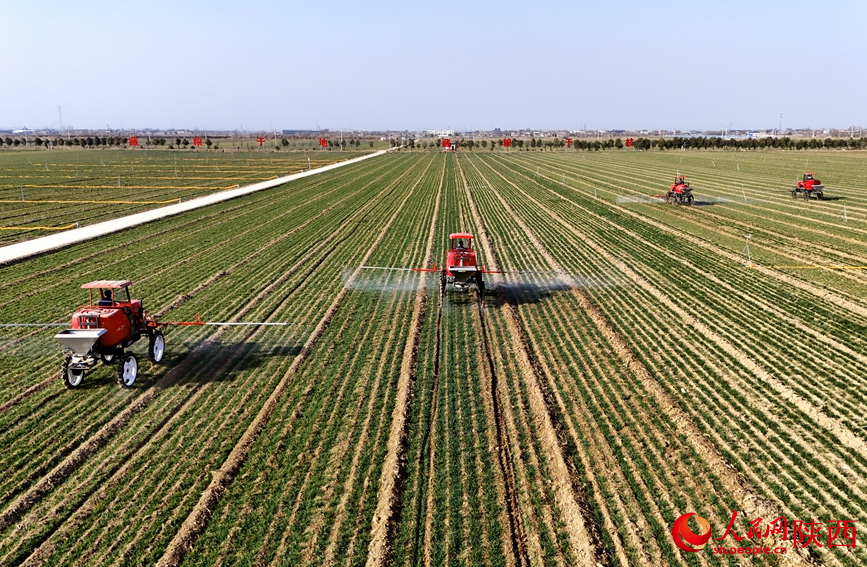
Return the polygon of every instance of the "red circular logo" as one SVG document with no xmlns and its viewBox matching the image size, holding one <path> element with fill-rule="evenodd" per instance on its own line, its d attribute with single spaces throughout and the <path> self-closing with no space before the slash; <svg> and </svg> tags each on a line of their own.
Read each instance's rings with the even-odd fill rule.
<svg viewBox="0 0 867 567">
<path fill-rule="evenodd" d="M 680 516 L 674 523 L 672 529 L 672 534 L 674 542 L 681 550 L 689 552 L 696 552 L 704 548 L 711 537 L 711 528 L 707 520 L 692 513 L 688 513 Z M 699 525 L 701 533 L 697 534 L 693 533 L 688 524 L 688 520 L 694 516 Z"/>
</svg>

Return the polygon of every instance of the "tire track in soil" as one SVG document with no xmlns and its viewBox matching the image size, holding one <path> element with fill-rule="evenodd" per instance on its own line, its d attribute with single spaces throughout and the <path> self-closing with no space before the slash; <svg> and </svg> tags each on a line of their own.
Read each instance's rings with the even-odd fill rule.
<svg viewBox="0 0 867 567">
<path fill-rule="evenodd" d="M 46 476 L 19 498 L 0 514 L 0 534 L 56 486 L 66 480 L 78 467 L 112 439 L 137 414 L 162 392 L 180 382 L 198 359 L 198 353 L 206 353 L 213 342 L 231 328 L 225 327 L 219 329 L 198 347 L 183 361 L 158 381 L 87 441 L 75 449 Z M 361 223 L 356 217 L 365 217 L 379 201 L 372 198 L 366 206 L 358 209 L 348 216 L 341 227 L 320 243 L 316 250 L 321 250 L 334 240 L 323 256 L 308 270 L 293 290 L 298 288 L 329 255 L 335 250 L 339 243 L 345 240 L 357 230 Z M 261 292 L 234 316 L 235 320 L 242 317 L 257 306 L 259 301 L 297 272 L 315 254 L 307 254 L 295 266 Z M 348 234 L 338 239 L 336 237 L 342 229 L 351 224 L 356 219 L 356 223 Z M 410 172 L 409 170 L 391 184 L 390 191 L 395 189 L 399 180 Z M 205 382 L 195 385 L 196 391 L 203 386 Z M 245 336 L 245 340 L 257 331 L 253 330 Z M 273 309 L 272 313 L 278 309 L 279 305 Z M 154 430 L 151 435 L 158 431 Z"/>
<path fill-rule="evenodd" d="M 380 361 L 373 379 L 374 386 L 368 392 L 368 408 L 361 428 L 362 432 L 355 444 L 356 452 L 350 465 L 350 471 L 344 482 L 342 494 L 331 522 L 332 531 L 328 538 L 328 543 L 319 564 L 325 567 L 334 565 L 336 549 L 340 534 L 336 526 L 341 526 L 345 521 L 352 486 L 358 474 L 358 464 L 361 457 L 361 450 L 370 435 L 370 423 L 373 418 L 371 409 L 379 390 L 382 386 L 385 358 Z M 320 515 L 318 524 L 307 527 L 313 536 L 307 543 L 301 561 L 302 565 L 311 563 L 323 520 Z M 385 346 L 374 345 L 373 352 L 383 353 L 390 352 L 392 343 L 397 339 L 395 333 L 402 329 L 393 325 L 389 330 L 389 338 Z M 339 444 L 343 446 L 333 451 L 333 459 L 345 458 L 348 451 L 349 435 Z M 398 282 L 399 288 L 409 283 L 412 276 L 405 272 Z M 358 532 L 351 539 L 346 556 L 351 557 L 354 552 L 354 547 Z M 326 493 L 325 501 L 331 501 L 335 487 L 331 485 Z M 385 398 L 395 397 L 389 385 L 385 385 L 386 391 Z M 438 193 L 432 222 L 435 224 L 439 201 Z M 369 477 L 365 477 L 364 494 L 372 483 L 368 481 Z M 396 383 L 397 402 L 400 402 L 400 385 Z M 416 319 L 411 317 L 408 337 L 412 337 L 412 322 Z M 372 434 L 375 439 L 380 438 L 380 428 Z M 336 461 L 331 468 L 336 470 L 342 465 Z M 417 186 L 423 177 L 424 172 L 413 187 Z M 400 406 L 396 405 L 393 414 L 398 412 Z M 276 557 L 282 556 L 279 549 Z M 396 310 L 399 302 L 394 302 Z M 386 444 L 391 439 L 387 437 Z M 361 341 L 366 343 L 367 339 Z"/>
<path fill-rule="evenodd" d="M 746 477 L 732 470 L 714 445 L 701 432 L 683 409 L 661 386 L 631 349 L 629 345 L 591 300 L 578 288 L 573 287 L 570 291 L 615 351 L 622 362 L 642 383 L 653 396 L 659 407 L 673 423 L 691 439 L 714 473 L 724 483 L 726 490 L 740 502 L 753 501 L 760 516 L 772 515 L 778 511 L 757 494 Z M 580 241 L 591 247 L 603 257 L 607 258 L 624 274 L 649 293 L 662 296 L 661 292 L 644 280 L 623 262 L 609 254 L 599 245 L 570 225 L 556 213 L 547 208 L 496 171 L 500 177 L 574 235 Z M 563 271 L 531 230 L 527 235 L 555 270 Z M 699 323 L 680 308 L 678 315 L 693 324 Z M 717 336 L 709 329 L 698 329 L 705 336 Z M 654 295 L 660 301 L 672 307 L 671 303 Z M 797 556 L 799 561 L 807 561 L 804 557 Z M 720 339 L 734 349 L 726 340 Z M 718 345 L 725 351 L 725 346 Z M 516 218 L 519 223 L 524 223 Z"/>
<path fill-rule="evenodd" d="M 362 268 L 382 241 L 395 220 L 414 191 L 416 184 L 407 193 L 396 210 L 350 276 L 341 291 L 331 304 L 323 317 L 293 361 L 291 365 L 219 470 L 214 472 L 210 485 L 202 494 L 199 500 L 174 537 L 158 562 L 157 567 L 178 566 L 190 550 L 198 537 L 206 529 L 215 508 L 243 465 L 255 441 L 268 422 L 280 398 L 300 367 L 307 359 L 320 338 L 324 333 Z M 391 183 L 396 188 L 399 180 L 412 170 L 408 169 L 402 176 Z M 380 202 L 372 199 L 371 204 Z"/>
<path fill-rule="evenodd" d="M 427 300 L 425 276 L 421 275 L 417 287 L 408 339 L 404 350 L 397 390 L 397 397 L 387 444 L 388 449 L 379 483 L 377 503 L 371 526 L 371 536 L 366 563 L 368 567 L 386 565 L 390 562 L 400 513 L 401 502 L 406 481 L 407 455 L 409 440 L 410 410 L 415 387 L 419 339 L 426 314 Z M 427 249 L 423 262 L 426 267 L 432 262 L 445 172 L 444 160 L 427 242 Z M 434 392 L 438 381 L 443 289 L 441 285 L 437 318 L 435 371 L 434 376 Z M 435 396 L 432 396 L 431 409 L 435 409 Z M 426 432 L 423 447 L 427 448 L 428 438 Z M 417 531 L 416 540 L 418 540 L 418 514 L 416 520 Z"/>
<path fill-rule="evenodd" d="M 413 565 L 419 565 L 418 549 L 424 549 L 424 566 L 430 566 L 432 562 L 431 550 L 432 546 L 431 538 L 432 534 L 432 511 L 434 507 L 434 498 L 435 490 L 434 481 L 436 477 L 434 469 L 435 465 L 434 461 L 436 449 L 435 441 L 437 433 L 437 420 L 439 408 L 437 402 L 440 376 L 441 372 L 442 340 L 442 324 L 443 304 L 445 297 L 445 287 L 441 284 L 439 289 L 440 299 L 437 312 L 433 382 L 431 388 L 431 399 L 429 405 L 429 429 L 424 433 L 418 463 L 420 468 L 422 456 L 427 455 L 428 469 L 425 505 L 427 513 L 422 524 L 422 495 L 418 494 L 415 515 L 415 527 Z M 422 526 L 424 526 L 424 543 L 421 542 Z"/>
<path fill-rule="evenodd" d="M 555 492 L 559 507 L 563 512 L 563 520 L 567 530 L 574 555 L 583 564 L 608 563 L 593 520 L 579 476 L 573 465 L 569 467 L 562 426 L 555 418 L 548 395 L 527 348 L 527 342 L 516 316 L 512 310 L 507 310 L 504 319 L 513 344 L 513 351 L 518 355 L 518 364 L 530 391 L 530 406 L 534 411 L 536 420 L 542 432 L 542 445 L 549 453 L 552 476 L 557 484 Z M 473 216 L 480 231 L 479 239 L 488 262 L 494 271 L 500 270 L 499 263 L 465 176 L 459 165 L 461 176 Z M 516 222 L 526 227 L 518 217 L 512 214 Z"/>
<path fill-rule="evenodd" d="M 505 498 L 512 549 L 516 566 L 521 567 L 530 565 L 528 542 L 527 535 L 524 527 L 519 504 L 511 446 L 511 442 L 503 414 L 503 404 L 500 394 L 499 380 L 492 354 L 482 297 L 478 295 L 476 303 L 483 342 L 483 348 L 490 380 L 491 389 L 490 393 L 493 404 L 494 422 L 498 446 L 497 457 L 502 474 L 505 488 Z"/>
</svg>

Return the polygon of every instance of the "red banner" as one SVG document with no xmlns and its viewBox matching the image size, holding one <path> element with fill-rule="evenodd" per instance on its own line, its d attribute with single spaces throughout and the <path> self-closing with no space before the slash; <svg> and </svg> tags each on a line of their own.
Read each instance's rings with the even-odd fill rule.
<svg viewBox="0 0 867 567">
<path fill-rule="evenodd" d="M 566 138 L 565 142 L 567 147 L 571 148 L 572 144 L 572 138 Z"/>
<path fill-rule="evenodd" d="M 627 138 L 626 141 L 625 145 L 628 147 L 634 147 L 634 138 Z"/>
<path fill-rule="evenodd" d="M 503 146 L 508 148 L 511 147 L 512 147 L 512 139 L 510 138 L 505 138 L 503 141 Z"/>
<path fill-rule="evenodd" d="M 442 140 L 441 147 L 444 148 L 450 148 L 451 144 L 450 138 L 443 138 Z"/>
<path fill-rule="evenodd" d="M 318 141 L 319 146 L 323 148 L 327 148 L 327 139 L 325 138 L 320 138 Z"/>
<path fill-rule="evenodd" d="M 129 145 L 132 146 L 139 146 L 137 136 L 130 136 L 129 139 Z"/>
<path fill-rule="evenodd" d="M 202 145 L 202 138 L 200 137 L 194 137 L 193 140 L 193 145 L 196 147 L 201 147 Z"/>
<path fill-rule="evenodd" d="M 258 137 L 257 140 L 260 147 L 263 147 L 264 143 L 264 137 Z"/>
</svg>

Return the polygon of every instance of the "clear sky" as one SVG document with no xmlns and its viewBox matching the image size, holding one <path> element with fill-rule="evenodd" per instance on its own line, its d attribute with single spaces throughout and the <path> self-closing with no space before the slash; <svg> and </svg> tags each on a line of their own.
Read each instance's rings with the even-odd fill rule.
<svg viewBox="0 0 867 567">
<path fill-rule="evenodd" d="M 57 127 L 62 106 L 63 124 L 78 128 L 176 128 L 268 130 L 293 129 L 471 129 L 514 128 L 663 129 L 776 128 L 782 115 L 783 128 L 841 128 L 867 126 L 867 0 L 758 0 L 394 1 L 292 0 L 182 2 L 176 1 L 40 1 L 0 0 L 0 127 Z"/>
</svg>

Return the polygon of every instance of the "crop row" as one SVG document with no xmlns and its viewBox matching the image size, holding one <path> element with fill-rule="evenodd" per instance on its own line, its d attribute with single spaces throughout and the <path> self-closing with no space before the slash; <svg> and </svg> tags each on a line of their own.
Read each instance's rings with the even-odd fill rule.
<svg viewBox="0 0 867 567">
<path fill-rule="evenodd" d="M 695 191 L 700 207 L 631 206 L 647 216 L 659 219 L 683 231 L 711 240 L 744 256 L 745 235 L 750 234 L 753 260 L 770 265 L 799 265 L 805 267 L 820 265 L 864 265 L 867 261 L 866 235 L 867 202 L 863 193 L 863 181 L 849 186 L 836 186 L 828 191 L 835 193 L 830 201 L 815 202 L 792 201 L 785 189 L 768 189 L 774 186 L 789 185 L 783 178 L 783 169 L 787 164 L 767 165 L 768 175 L 757 177 L 744 173 L 746 179 L 739 183 L 731 180 L 728 173 L 703 166 L 710 158 L 699 156 L 686 157 L 687 162 L 656 161 L 646 162 L 634 155 L 616 164 L 584 161 L 560 161 L 555 165 L 547 160 L 549 180 L 562 181 L 567 176 L 584 192 L 593 193 L 606 200 L 622 199 L 625 195 L 665 193 L 671 170 L 696 172 Z M 828 288 L 863 293 L 866 275 L 863 270 L 822 270 L 797 268 L 789 271 L 799 277 L 826 283 Z M 856 174 L 859 162 L 834 163 L 830 173 L 845 177 L 846 172 Z"/>
<path fill-rule="evenodd" d="M 687 245 L 619 211 L 609 203 L 579 195 L 565 184 L 534 179 L 531 164 L 512 165 L 495 188 L 513 205 L 513 210 L 537 231 L 536 237 L 564 266 L 587 280 L 600 282 L 586 290 L 617 331 L 625 337 L 657 379 L 666 384 L 669 396 L 682 402 L 704 427 L 702 433 L 715 438 L 721 453 L 751 478 L 764 494 L 786 512 L 796 515 L 858 514 L 863 508 L 859 491 L 853 494 L 846 474 L 837 472 L 843 463 L 847 470 L 860 470 L 863 457 L 858 438 L 847 441 L 848 431 L 837 431 L 833 424 L 820 426 L 828 399 L 811 399 L 798 378 L 786 378 L 786 371 L 794 364 L 807 364 L 805 371 L 818 376 L 833 391 L 833 373 L 855 379 L 863 375 L 858 360 L 830 359 L 810 365 L 825 356 L 786 341 L 772 321 L 783 314 L 809 330 L 813 321 L 798 321 L 798 304 L 783 300 L 793 293 L 767 277 L 732 266 L 706 250 Z M 845 321 L 853 315 L 829 307 L 827 328 L 847 337 Z M 718 287 L 747 285 L 760 287 L 762 292 L 735 296 L 716 293 Z M 768 446 L 768 428 L 788 443 Z M 720 417 L 734 413 L 747 423 L 732 424 Z M 743 302 L 761 302 L 761 310 L 743 310 Z M 792 479 L 797 488 L 769 478 Z M 855 408 L 840 411 L 854 419 L 858 412 Z M 862 351 L 857 341 L 851 346 L 858 357 Z M 481 167 L 494 180 L 499 174 Z M 542 224 L 540 216 L 556 221 Z M 734 426 L 740 434 L 727 435 Z M 769 396 L 768 385 L 778 397 Z M 824 329 L 812 329 L 821 337 Z M 783 402 L 795 400 L 794 408 Z M 731 405 L 735 398 L 744 405 Z M 749 361 L 762 360 L 761 367 Z M 765 453 L 766 459 L 752 457 Z M 787 417 L 780 423 L 780 412 Z"/>
<path fill-rule="evenodd" d="M 251 152 L 237 153 L 211 153 L 200 156 L 178 158 L 178 153 L 169 151 L 97 152 L 76 150 L 57 152 L 13 152 L 0 155 L 4 167 L 0 180 L 0 227 L 64 226 L 77 222 L 84 225 L 150 209 L 181 199 L 186 200 L 224 189 L 298 172 L 311 167 L 318 167 L 357 155 L 350 153 L 329 153 L 321 157 L 315 153 L 308 162 L 307 155 Z M 44 235 L 46 231 L 4 230 L 0 232 L 0 243 L 9 243 Z"/>
<path fill-rule="evenodd" d="M 176 365 L 169 373 L 155 378 L 146 388 L 120 393 L 102 383 L 92 391 L 75 392 L 79 408 L 109 406 L 115 415 L 125 407 L 132 409 L 142 400 L 146 400 L 117 431 L 110 434 L 106 446 L 74 469 L 61 490 L 57 490 L 27 517 L 41 518 L 61 501 L 92 499 L 99 485 L 121 471 L 128 479 L 120 484 L 140 488 L 131 478 L 151 478 L 144 474 L 153 458 L 141 462 L 140 470 L 120 471 L 109 463 L 120 456 L 124 462 L 142 451 L 170 452 L 172 446 L 152 439 L 168 433 L 167 426 L 178 423 L 181 435 L 189 435 L 180 416 L 193 412 L 211 396 L 227 395 L 254 396 L 251 403 L 237 399 L 217 412 L 201 431 L 211 450 L 206 458 L 219 461 L 255 413 L 262 395 L 291 360 L 295 347 L 322 314 L 321 294 L 340 288 L 340 272 L 355 252 L 349 243 L 367 243 L 366 235 L 356 230 L 367 216 L 374 223 L 390 207 L 388 195 L 393 193 L 401 175 L 394 175 L 391 181 L 374 183 L 383 173 L 400 162 L 366 167 L 369 189 L 328 214 L 334 220 L 317 224 L 314 231 L 294 233 L 292 246 L 271 246 L 268 253 L 236 271 L 216 280 L 178 308 L 180 318 L 198 310 L 227 320 L 235 313 L 292 321 L 291 334 L 276 337 L 270 328 L 245 333 L 233 330 L 206 334 L 206 329 L 196 332 L 199 342 L 185 360 L 168 360 Z M 3 540 L 22 553 L 40 541 L 47 545 L 62 537 L 55 531 L 66 518 L 62 515 L 49 523 L 49 531 Z M 184 492 L 186 501 L 194 503 L 210 470 L 187 463 L 179 469 L 189 469 L 189 481 L 200 488 Z M 237 254 L 240 259 L 257 248 L 230 241 L 214 254 Z M 69 404 L 70 395 L 64 392 L 49 399 L 48 407 Z M 133 510 L 130 521 L 138 525 L 148 520 Z M 274 232 L 260 232 L 260 244 L 274 239 Z M 188 287 L 208 278 L 203 273 L 187 280 Z M 184 510 L 172 508 L 163 511 L 177 518 Z M 72 448 L 72 457 L 87 444 L 86 440 Z M 250 225 L 249 221 L 235 225 L 234 231 Z M 194 275 L 180 270 L 177 277 Z M 113 423 L 100 425 L 100 433 Z M 46 448 L 45 453 L 54 454 L 57 449 Z M 67 504 L 70 514 L 78 506 Z M 311 203 L 311 210 L 324 208 Z M 159 537 L 172 537 L 171 530 Z M 224 240 L 232 232 L 222 232 Z"/>
<path fill-rule="evenodd" d="M 346 295 L 319 342 L 324 348 L 313 350 L 287 386 L 285 396 L 277 401 L 272 419 L 251 448 L 247 463 L 224 498 L 225 506 L 218 511 L 199 541 L 208 552 L 189 556 L 187 564 L 234 564 L 249 556 L 251 546 L 259 551 L 256 559 L 266 564 L 279 559 L 293 564 L 363 562 L 366 555 L 379 478 L 386 450 L 398 376 L 413 304 L 410 281 L 418 276 L 406 272 L 379 277 L 360 272 L 347 281 Z M 372 229 L 380 234 L 379 243 L 368 242 L 361 264 L 389 265 L 396 261 L 420 261 L 426 247 L 422 236 L 430 225 L 436 191 L 434 184 L 440 175 L 428 160 L 417 181 L 411 182 L 402 206 L 385 226 Z M 267 513 L 249 507 L 250 493 L 261 494 L 260 501 Z M 382 291 L 356 286 L 356 278 L 366 278 L 368 286 L 381 282 Z"/>
</svg>

